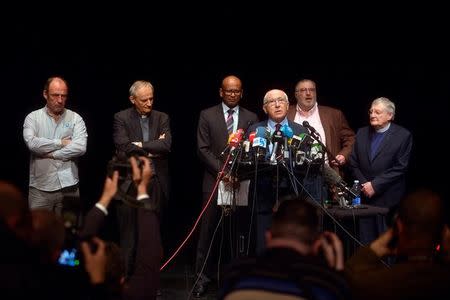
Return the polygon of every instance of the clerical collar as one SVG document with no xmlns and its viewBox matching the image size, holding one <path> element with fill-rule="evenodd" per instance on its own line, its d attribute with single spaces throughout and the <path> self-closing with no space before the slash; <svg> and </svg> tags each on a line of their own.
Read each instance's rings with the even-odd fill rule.
<svg viewBox="0 0 450 300">
<path fill-rule="evenodd" d="M 390 121 L 386 126 L 380 129 L 376 129 L 376 131 L 375 129 L 376 133 L 382 133 L 386 132 L 390 127 L 391 125 Z"/>
</svg>

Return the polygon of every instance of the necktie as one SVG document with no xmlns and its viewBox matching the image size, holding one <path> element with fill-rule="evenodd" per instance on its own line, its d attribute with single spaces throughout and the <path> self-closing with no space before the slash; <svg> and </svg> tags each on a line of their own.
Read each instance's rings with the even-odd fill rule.
<svg viewBox="0 0 450 300">
<path fill-rule="evenodd" d="M 277 123 L 275 126 L 275 131 L 280 131 L 281 125 L 282 124 Z"/>
<path fill-rule="evenodd" d="M 229 109 L 228 112 L 228 116 L 226 120 L 226 123 L 229 136 L 233 131 L 234 120 L 233 117 L 234 110 L 233 109 Z"/>
</svg>

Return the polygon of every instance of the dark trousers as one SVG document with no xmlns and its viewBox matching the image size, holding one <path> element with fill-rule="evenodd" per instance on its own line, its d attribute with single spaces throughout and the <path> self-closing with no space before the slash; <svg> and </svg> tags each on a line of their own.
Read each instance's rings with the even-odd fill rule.
<svg viewBox="0 0 450 300">
<path fill-rule="evenodd" d="M 125 265 L 125 274 L 128 279 L 134 271 L 134 264 L 136 251 L 137 233 L 136 226 L 137 228 L 137 209 L 127 205 L 121 201 L 117 201 L 116 208 L 117 219 L 119 234 L 119 244 L 123 252 Z"/>
<path fill-rule="evenodd" d="M 198 276 L 200 273 L 210 279 L 212 277 L 214 270 L 211 256 L 215 254 L 215 249 L 217 249 L 218 241 L 220 233 L 217 233 L 215 238 L 213 241 L 213 235 L 216 228 L 219 222 L 222 211 L 220 207 L 217 206 L 216 196 L 215 196 L 206 210 L 201 220 L 200 227 L 200 231 L 198 240 L 196 257 L 195 266 L 195 271 Z M 210 195 L 206 193 L 203 194 L 204 204 L 205 204 Z M 214 243 L 211 249 L 211 254 L 208 258 L 208 250 L 212 242 Z M 204 264 L 203 272 L 201 272 Z M 220 229 L 217 231 L 220 232 Z"/>
</svg>

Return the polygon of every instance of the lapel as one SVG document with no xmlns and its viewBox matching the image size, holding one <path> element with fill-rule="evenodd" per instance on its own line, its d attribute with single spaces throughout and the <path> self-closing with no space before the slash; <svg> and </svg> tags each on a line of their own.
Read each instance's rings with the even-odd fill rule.
<svg viewBox="0 0 450 300">
<path fill-rule="evenodd" d="M 140 118 L 141 118 L 139 114 L 134 107 L 133 109 L 132 107 L 130 114 L 130 120 L 131 132 L 133 132 L 137 135 L 132 139 L 142 140 L 143 137 L 142 130 L 140 123 Z"/>
<path fill-rule="evenodd" d="M 331 128 L 332 124 L 327 120 L 331 120 L 330 119 L 326 113 L 325 113 L 321 110 L 321 106 L 318 106 L 318 108 L 319 118 L 323 127 L 323 129 L 325 133 L 326 146 L 330 149 L 332 138 L 330 134 L 332 132 Z"/>
<path fill-rule="evenodd" d="M 159 128 L 154 124 L 158 124 L 156 121 L 156 117 L 152 110 L 147 120 L 149 123 L 149 135 L 148 140 L 154 140 L 158 136 L 159 138 L 159 133 L 155 131 Z"/>
<path fill-rule="evenodd" d="M 214 112 L 213 118 L 213 123 L 217 124 L 217 127 L 222 137 L 222 140 L 224 140 L 228 141 L 228 132 L 225 117 L 223 111 L 222 103 L 215 107 L 217 108 Z M 215 123 L 214 121 L 215 119 L 216 121 Z"/>
<path fill-rule="evenodd" d="M 246 123 L 247 121 L 245 117 L 245 114 L 242 108 L 243 107 L 239 107 L 239 111 L 238 124 L 238 129 L 240 128 L 246 130 L 246 127 L 248 127 Z"/>
<path fill-rule="evenodd" d="M 289 107 L 287 116 L 288 120 L 293 121 L 294 121 L 296 113 L 296 104 L 292 104 L 294 105 L 290 105 Z"/>
</svg>

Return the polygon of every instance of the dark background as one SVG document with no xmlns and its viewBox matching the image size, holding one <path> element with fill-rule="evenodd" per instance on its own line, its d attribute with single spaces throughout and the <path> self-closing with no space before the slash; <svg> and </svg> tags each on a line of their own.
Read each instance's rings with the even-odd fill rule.
<svg viewBox="0 0 450 300">
<path fill-rule="evenodd" d="M 69 82 L 70 96 L 66 105 L 84 117 L 89 135 L 87 153 L 80 160 L 80 181 L 82 198 L 90 207 L 101 194 L 107 165 L 113 154 L 112 130 L 113 114 L 130 106 L 127 89 L 136 79 L 150 80 L 155 87 L 155 109 L 168 113 L 171 118 L 173 145 L 170 158 L 172 187 L 170 236 L 174 247 L 188 233 L 200 210 L 201 166 L 196 155 L 196 127 L 200 110 L 219 103 L 218 90 L 223 76 L 234 74 L 242 79 L 244 88 L 242 105 L 256 112 L 263 118 L 262 100 L 266 91 L 273 88 L 285 89 L 292 102 L 295 83 L 306 76 L 317 82 L 319 104 L 341 108 L 353 129 L 367 125 L 370 102 L 378 96 L 388 97 L 397 104 L 396 122 L 410 130 L 415 138 L 409 173 L 409 189 L 426 185 L 447 196 L 448 155 L 444 143 L 448 130 L 450 69 L 445 51 L 445 25 L 439 15 L 428 13 L 426 22 L 411 15 L 404 21 L 405 14 L 395 12 L 375 15 L 353 14 L 352 18 L 336 14 L 325 14 L 318 18 L 318 11 L 307 8 L 296 8 L 297 15 L 290 8 L 258 7 L 259 11 L 245 11 L 236 6 L 209 8 L 175 4 L 161 11 L 138 6 L 117 7 L 94 10 L 86 7 L 55 7 L 42 15 L 28 9 L 27 15 L 14 11 L 15 21 L 8 21 L 2 28 L 2 116 L 0 120 L 2 135 L 0 179 L 12 181 L 27 193 L 29 154 L 22 137 L 22 126 L 26 114 L 45 105 L 42 93 L 44 82 L 50 76 L 61 75 Z"/>
</svg>

